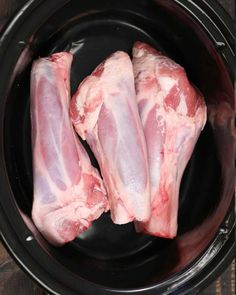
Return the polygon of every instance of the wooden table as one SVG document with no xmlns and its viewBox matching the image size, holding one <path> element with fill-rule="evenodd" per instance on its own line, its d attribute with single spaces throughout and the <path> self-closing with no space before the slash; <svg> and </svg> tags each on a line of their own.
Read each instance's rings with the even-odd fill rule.
<svg viewBox="0 0 236 295">
<path fill-rule="evenodd" d="M 0 295 L 40 295 L 45 294 L 43 290 L 39 287 L 19 268 L 6 251 L 0 243 Z M 205 290 L 201 292 L 201 295 L 235 295 L 235 260 L 220 277 L 210 286 Z M 17 8 L 25 2 L 25 0 L 0 0 L 0 30 L 2 25 Z M 234 0 L 217 0 L 222 4 L 232 17 L 234 17 Z"/>
</svg>

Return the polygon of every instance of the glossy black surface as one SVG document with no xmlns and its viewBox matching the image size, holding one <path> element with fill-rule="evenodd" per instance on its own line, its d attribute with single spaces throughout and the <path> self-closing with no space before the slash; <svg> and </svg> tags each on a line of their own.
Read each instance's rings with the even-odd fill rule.
<svg viewBox="0 0 236 295">
<path fill-rule="evenodd" d="M 1 188 L 0 210 L 2 211 L 1 228 L 5 241 L 28 271 L 34 274 L 40 282 L 63 294 L 93 294 L 98 291 L 102 294 L 115 294 L 129 290 L 135 293 L 138 288 L 144 294 L 155 294 L 175 292 L 182 293 L 197 290 L 200 283 L 205 284 L 203 272 L 208 273 L 208 261 L 212 261 L 211 271 L 214 269 L 214 258 L 220 270 L 221 263 L 229 261 L 232 256 L 232 233 L 234 222 L 233 211 L 227 218 L 227 222 L 222 223 L 233 195 L 234 179 L 234 163 L 232 125 L 234 102 L 232 82 L 233 45 L 229 27 L 224 27 L 221 22 L 214 22 L 218 19 L 205 1 L 199 1 L 199 5 L 208 12 L 209 19 L 202 15 L 197 7 L 185 1 L 159 1 L 144 0 L 114 1 L 109 0 L 95 1 L 60 1 L 56 3 L 52 1 L 34 1 L 22 12 L 6 30 L 1 39 L 0 52 L 4 59 L 0 74 L 7 79 L 0 82 L 1 99 L 0 103 L 1 119 Z M 80 81 L 93 70 L 96 65 L 115 50 L 124 50 L 130 53 L 135 40 L 145 41 L 162 51 L 184 66 L 191 81 L 197 85 L 205 96 L 209 114 L 209 119 L 198 141 L 181 183 L 178 238 L 174 240 L 166 240 L 135 233 L 133 225 L 117 226 L 112 223 L 108 214 L 102 216 L 88 231 L 66 246 L 56 249 L 42 240 L 34 228 L 30 225 L 35 237 L 30 243 L 26 242 L 27 237 L 32 234 L 23 222 L 15 203 L 23 214 L 30 216 L 32 201 L 32 172 L 29 103 L 29 91 L 30 71 L 32 60 L 59 50 L 71 50 L 74 54 L 71 78 L 72 93 L 75 91 Z M 208 32 L 204 31 L 196 19 L 202 17 L 201 21 L 207 26 Z M 192 17 L 181 6 L 189 9 L 194 13 Z M 185 275 L 191 268 L 191 275 Z M 22 254 L 22 246 L 27 254 Z M 218 230 L 215 240 L 211 242 Z M 222 30 L 223 36 L 216 26 Z"/>
</svg>

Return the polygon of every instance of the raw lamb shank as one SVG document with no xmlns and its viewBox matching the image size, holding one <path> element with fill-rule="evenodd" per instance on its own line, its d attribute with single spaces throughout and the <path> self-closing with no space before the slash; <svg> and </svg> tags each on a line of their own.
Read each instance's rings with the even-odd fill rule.
<svg viewBox="0 0 236 295">
<path fill-rule="evenodd" d="M 79 141 L 73 129 L 69 114 L 69 101 L 70 91 L 69 80 L 72 57 L 70 53 L 63 52 L 54 54 L 48 58 L 42 58 L 34 62 L 31 75 L 31 112 L 32 134 L 33 167 L 34 189 L 34 197 L 32 213 L 32 217 L 36 226 L 46 239 L 54 245 L 61 245 L 72 240 L 78 235 L 87 229 L 93 220 L 97 219 L 102 213 L 108 209 L 106 195 L 101 179 L 96 169 L 92 167 L 88 155 Z"/>
<path fill-rule="evenodd" d="M 133 53 L 133 63 L 138 106 L 146 141 L 148 156 L 150 179 L 151 201 L 151 216 L 147 223 L 137 223 L 138 230 L 160 237 L 171 238 L 175 237 L 177 232 L 177 221 L 179 190 L 182 176 L 185 168 L 190 158 L 199 135 L 205 124 L 206 120 L 206 108 L 203 97 L 199 91 L 193 86 L 189 82 L 184 69 L 169 58 L 163 55 L 145 43 L 138 42 L 134 44 Z"/>
<path fill-rule="evenodd" d="M 139 117 L 134 86 L 134 78 L 131 60 L 125 52 L 119 51 L 113 54 L 95 69 L 93 73 L 82 82 L 72 100 L 70 108 L 70 113 L 76 130 L 82 138 L 88 142 L 98 161 L 107 191 L 111 210 L 111 217 L 115 224 L 124 224 L 133 220 L 146 221 L 150 216 L 150 200 L 148 166 L 145 141 L 141 122 Z"/>
</svg>

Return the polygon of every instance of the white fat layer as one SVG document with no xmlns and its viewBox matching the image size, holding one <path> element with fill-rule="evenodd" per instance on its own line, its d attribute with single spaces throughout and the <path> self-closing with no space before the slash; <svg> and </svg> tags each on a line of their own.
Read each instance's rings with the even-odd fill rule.
<svg viewBox="0 0 236 295">
<path fill-rule="evenodd" d="M 86 121 L 85 119 L 84 123 L 80 123 L 79 126 L 80 135 L 85 141 L 86 137 L 86 131 L 90 131 L 94 128 L 97 123 L 98 118 L 103 101 L 102 99 L 101 99 L 100 103 L 96 102 L 97 106 L 94 108 L 92 112 L 89 111 L 85 113 L 85 107 L 91 105 L 91 101 L 99 95 L 99 88 L 100 87 L 96 86 L 98 78 L 91 76 L 89 76 L 86 81 L 86 84 L 83 84 L 80 89 L 76 99 L 76 107 L 80 117 L 86 116 Z"/>
<path fill-rule="evenodd" d="M 166 92 L 166 93 L 170 91 L 172 87 L 176 84 L 176 80 L 175 80 L 172 78 L 165 76 L 161 76 L 158 78 L 158 82 L 160 83 L 162 90 Z"/>
<path fill-rule="evenodd" d="M 146 52 L 144 49 L 139 49 L 133 48 L 133 55 L 135 58 L 139 58 L 143 56 Z"/>
<path fill-rule="evenodd" d="M 177 109 L 178 112 L 184 115 L 187 115 L 188 111 L 186 103 L 186 99 L 184 94 L 182 93 L 180 93 L 180 102 Z"/>
</svg>

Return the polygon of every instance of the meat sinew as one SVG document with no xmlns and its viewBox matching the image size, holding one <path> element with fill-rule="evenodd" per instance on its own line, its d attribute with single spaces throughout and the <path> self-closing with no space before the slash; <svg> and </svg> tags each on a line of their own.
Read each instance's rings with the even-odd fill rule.
<svg viewBox="0 0 236 295">
<path fill-rule="evenodd" d="M 199 135 L 205 124 L 206 120 L 206 107 L 201 93 L 189 83 L 184 69 L 169 58 L 163 55 L 145 43 L 138 42 L 134 44 L 133 53 L 133 63 L 135 79 L 135 84 L 140 115 L 144 130 L 147 148 L 148 156 L 150 179 L 151 201 L 151 216 L 148 222 L 137 224 L 138 229 L 153 235 L 168 238 L 172 238 L 176 236 L 177 230 L 177 221 L 179 190 L 182 176 L 185 168 L 190 158 Z"/>
<path fill-rule="evenodd" d="M 34 62 L 31 74 L 31 113 L 32 135 L 33 167 L 34 189 L 34 197 L 32 213 L 32 217 L 35 224 L 39 230 L 48 241 L 55 245 L 61 245 L 72 240 L 78 235 L 88 228 L 93 220 L 98 218 L 107 208 L 107 204 L 106 194 L 100 177 L 97 171 L 91 165 L 88 155 L 79 141 L 71 123 L 69 115 L 69 97 L 70 93 L 69 78 L 72 56 L 70 53 L 63 52 L 54 54 L 48 58 L 42 58 Z"/>
<path fill-rule="evenodd" d="M 135 220 L 144 221 L 148 219 L 150 215 L 150 200 L 148 167 L 145 141 L 141 122 L 139 117 L 134 86 L 134 78 L 131 60 L 125 52 L 119 51 L 113 54 L 95 69 L 93 73 L 82 82 L 72 100 L 70 110 L 71 115 L 75 128 L 81 137 L 87 140 L 99 163 L 107 191 L 110 204 L 112 221 L 117 224 L 123 224 Z"/>
</svg>

